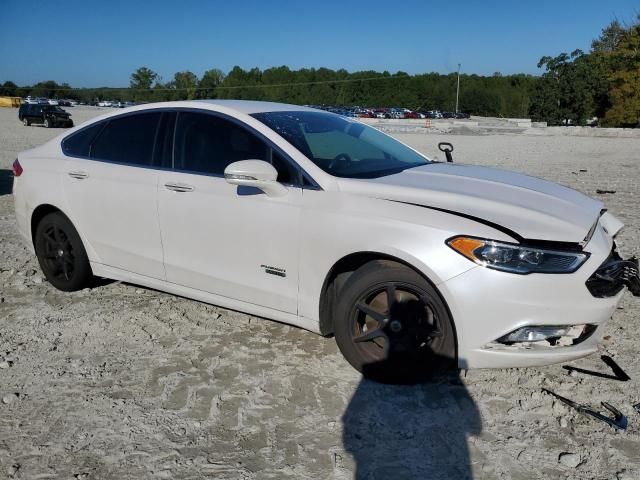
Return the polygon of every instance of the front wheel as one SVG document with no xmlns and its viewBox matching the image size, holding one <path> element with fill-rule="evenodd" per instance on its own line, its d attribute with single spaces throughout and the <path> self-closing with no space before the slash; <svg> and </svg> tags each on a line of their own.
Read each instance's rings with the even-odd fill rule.
<svg viewBox="0 0 640 480">
<path fill-rule="evenodd" d="M 51 128 L 52 127 L 52 123 L 50 119 L 46 118 L 44 122 L 44 126 L 47 128 Z"/>
<path fill-rule="evenodd" d="M 79 235 L 68 218 L 58 211 L 47 215 L 40 221 L 36 229 L 35 238 L 35 250 L 40 266 L 48 281 L 59 290 L 68 291 L 76 291 L 89 285 L 92 279 L 92 272 L 87 255 Z"/>
<path fill-rule="evenodd" d="M 456 366 L 456 339 L 452 321 L 449 312 L 437 291 L 426 279 L 412 269 L 393 261 L 379 260 L 369 262 L 354 272 L 340 291 L 335 313 L 335 337 L 339 348 L 349 363 L 369 379 L 385 383 L 414 383 L 425 381 Z"/>
</svg>

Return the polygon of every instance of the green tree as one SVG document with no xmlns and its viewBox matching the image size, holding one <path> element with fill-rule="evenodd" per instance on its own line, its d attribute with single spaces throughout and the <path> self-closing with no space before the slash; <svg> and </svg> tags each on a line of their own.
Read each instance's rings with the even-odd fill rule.
<svg viewBox="0 0 640 480">
<path fill-rule="evenodd" d="M 16 94 L 18 87 L 14 82 L 10 81 L 5 81 L 0 87 L 0 95 L 5 96 L 16 96 Z"/>
<path fill-rule="evenodd" d="M 462 106 L 464 111 L 470 111 L 477 115 L 488 116 L 499 116 L 501 113 L 501 100 L 499 96 L 490 90 L 475 87 L 472 89 L 463 91 L 460 100 L 460 106 Z"/>
<path fill-rule="evenodd" d="M 198 84 L 197 98 L 205 99 L 212 98 L 216 98 L 216 89 L 223 83 L 225 76 L 222 70 L 216 68 L 205 71 Z"/>
<path fill-rule="evenodd" d="M 158 82 L 158 74 L 152 70 L 146 67 L 140 67 L 130 75 L 130 87 L 133 91 L 133 98 L 137 101 L 149 101 L 153 96 L 150 90 L 154 82 Z"/>
<path fill-rule="evenodd" d="M 173 82 L 173 86 L 177 91 L 177 99 L 190 100 L 194 99 L 198 85 L 198 78 L 192 71 L 184 71 L 175 73 Z"/>
<path fill-rule="evenodd" d="M 30 94 L 35 97 L 55 98 L 56 97 L 61 86 L 56 82 L 52 80 L 47 80 L 49 81 L 39 82 L 32 86 L 31 89 Z"/>
<path fill-rule="evenodd" d="M 546 56 L 541 58 L 538 64 L 538 68 L 546 68 L 533 95 L 530 113 L 534 120 L 543 120 L 555 125 L 568 124 L 577 124 L 584 125 L 588 117 L 592 115 L 594 110 L 593 91 L 593 66 L 588 57 L 580 50 L 575 50 L 571 54 L 563 53 L 555 57 Z"/>
<path fill-rule="evenodd" d="M 611 107 L 607 112 L 605 118 L 605 124 L 613 126 L 628 126 L 633 127 L 640 126 L 640 24 L 636 24 L 628 29 L 618 43 L 616 47 L 611 53 L 611 72 L 609 76 Z"/>
<path fill-rule="evenodd" d="M 625 29 L 618 20 L 614 20 L 606 27 L 602 30 L 600 36 L 592 41 L 591 50 L 594 53 L 602 53 L 609 54 L 615 51 L 619 43 L 622 39 L 626 31 Z"/>
</svg>

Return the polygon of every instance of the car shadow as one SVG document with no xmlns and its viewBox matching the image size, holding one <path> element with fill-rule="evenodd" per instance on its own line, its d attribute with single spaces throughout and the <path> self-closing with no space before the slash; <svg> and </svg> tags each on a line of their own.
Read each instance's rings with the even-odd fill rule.
<svg viewBox="0 0 640 480">
<path fill-rule="evenodd" d="M 0 195 L 7 195 L 12 193 L 13 183 L 13 172 L 10 170 L 0 169 Z"/>
<path fill-rule="evenodd" d="M 343 441 L 346 451 L 352 455 L 355 463 L 355 479 L 433 479 L 460 480 L 473 478 L 470 455 L 467 441 L 469 436 L 481 433 L 482 423 L 478 409 L 456 371 L 447 375 L 436 377 L 430 380 L 424 379 L 413 385 L 389 385 L 363 379 L 358 386 L 343 416 Z"/>
</svg>

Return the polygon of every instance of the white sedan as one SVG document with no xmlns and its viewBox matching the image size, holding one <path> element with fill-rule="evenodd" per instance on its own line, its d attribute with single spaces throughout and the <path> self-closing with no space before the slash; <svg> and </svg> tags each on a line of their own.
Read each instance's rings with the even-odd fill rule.
<svg viewBox="0 0 640 480">
<path fill-rule="evenodd" d="M 413 381 L 454 365 L 462 368 L 531 366 L 571 360 L 595 352 L 606 323 L 621 300 L 625 286 L 637 296 L 640 292 L 636 259 L 622 260 L 613 242 L 622 225 L 601 203 L 565 187 L 517 173 L 490 168 L 433 161 L 392 138 L 357 121 L 310 108 L 263 102 L 229 101 L 187 101 L 143 105 L 107 114 L 76 127 L 38 148 L 21 153 L 14 164 L 15 207 L 19 230 L 35 253 L 50 284 L 67 292 L 89 286 L 94 276 L 125 281 L 291 324 L 335 338 L 346 359 L 366 376 L 383 381 Z"/>
</svg>

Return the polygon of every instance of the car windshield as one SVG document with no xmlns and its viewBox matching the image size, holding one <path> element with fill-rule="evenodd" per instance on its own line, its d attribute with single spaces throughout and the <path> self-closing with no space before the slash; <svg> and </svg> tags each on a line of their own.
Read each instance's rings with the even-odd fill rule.
<svg viewBox="0 0 640 480">
<path fill-rule="evenodd" d="M 283 137 L 327 173 L 338 177 L 357 178 L 375 178 L 397 173 L 406 169 L 429 164 L 429 160 L 395 139 L 359 122 L 330 113 L 305 111 L 285 111 L 258 113 L 252 115 Z"/>
</svg>

